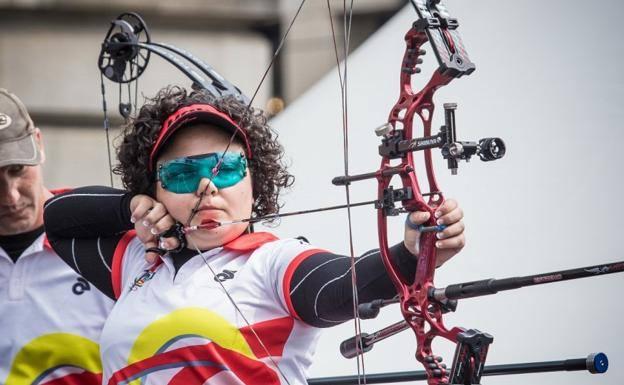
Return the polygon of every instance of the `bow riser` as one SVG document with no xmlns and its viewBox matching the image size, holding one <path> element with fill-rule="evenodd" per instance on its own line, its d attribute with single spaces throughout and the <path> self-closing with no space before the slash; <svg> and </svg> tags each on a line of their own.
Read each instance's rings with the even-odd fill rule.
<svg viewBox="0 0 624 385">
<path fill-rule="evenodd" d="M 434 355 L 431 345 L 434 339 L 439 336 L 457 344 L 457 335 L 465 330 L 460 328 L 446 329 L 442 319 L 443 310 L 439 303 L 430 301 L 428 293 L 433 287 L 436 264 L 436 236 L 434 232 L 423 232 L 420 237 L 416 272 L 412 282 L 402 276 L 390 258 L 387 235 L 387 216 L 400 212 L 394 208 L 394 199 L 387 197 L 396 191 L 390 185 L 391 176 L 388 170 L 404 170 L 399 173 L 404 194 L 401 200 L 402 211 L 425 211 L 431 215 L 425 226 L 436 226 L 435 211 L 444 203 L 444 196 L 437 184 L 433 167 L 432 148 L 439 147 L 441 138 L 437 137 L 429 148 L 422 149 L 427 182 L 429 190 L 423 194 L 415 171 L 414 154 L 416 142 L 403 151 L 382 156 L 381 166 L 377 176 L 379 184 L 378 195 L 380 202 L 391 202 L 391 208 L 384 206 L 378 207 L 379 242 L 383 262 L 399 295 L 400 309 L 405 320 L 416 336 L 417 344 L 416 359 L 423 364 L 427 372 L 429 385 L 448 384 L 449 372 L 440 359 Z M 467 60 L 458 59 L 458 57 L 467 57 L 459 36 L 453 31 L 424 28 L 421 17 L 405 35 L 406 49 L 401 65 L 400 94 L 397 102 L 390 111 L 388 122 L 392 128 L 385 136 L 384 140 L 396 139 L 410 142 L 414 136 L 414 115 L 420 116 L 423 138 L 431 137 L 432 118 L 435 108 L 433 97 L 437 89 L 448 84 L 455 78 L 472 72 L 475 66 Z M 421 57 L 426 52 L 420 48 L 430 39 L 440 66 L 421 90 L 415 93 L 412 87 L 412 76 L 420 72 L 418 65 L 422 63 Z M 390 160 L 400 158 L 400 163 L 392 165 Z M 469 65 L 461 71 L 456 67 L 462 64 Z M 430 18 L 425 25 L 431 25 Z"/>
</svg>

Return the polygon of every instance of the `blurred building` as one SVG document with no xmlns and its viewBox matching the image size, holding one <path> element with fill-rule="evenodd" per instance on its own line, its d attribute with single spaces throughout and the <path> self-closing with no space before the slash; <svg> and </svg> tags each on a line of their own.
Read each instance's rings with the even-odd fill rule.
<svg viewBox="0 0 624 385">
<path fill-rule="evenodd" d="M 107 144 L 103 129 L 100 74 L 96 65 L 101 43 L 112 20 L 123 12 L 138 12 L 146 21 L 153 41 L 169 43 L 187 50 L 204 60 L 249 95 L 253 94 L 300 4 L 298 0 L 109 0 L 0 0 L 0 86 L 11 90 L 24 101 L 37 125 L 43 130 L 48 160 L 44 168 L 47 184 L 53 187 L 108 183 Z M 336 64 L 327 1 L 311 0 L 306 2 L 291 30 L 281 53 L 276 59 L 253 104 L 277 112 L 313 84 Z M 396 0 L 358 0 L 354 5 L 350 49 L 354 49 L 399 9 L 405 2 Z M 147 69 L 139 81 L 138 90 L 139 103 L 164 85 L 173 84 L 189 86 L 191 82 L 171 65 L 152 55 Z M 105 81 L 108 108 L 113 127 L 118 127 L 121 119 L 117 110 L 120 91 L 127 100 L 127 88 Z M 344 35 L 342 1 L 331 0 L 331 13 L 338 49 L 342 50 Z M 115 130 L 110 134 L 113 141 L 117 134 Z"/>
</svg>

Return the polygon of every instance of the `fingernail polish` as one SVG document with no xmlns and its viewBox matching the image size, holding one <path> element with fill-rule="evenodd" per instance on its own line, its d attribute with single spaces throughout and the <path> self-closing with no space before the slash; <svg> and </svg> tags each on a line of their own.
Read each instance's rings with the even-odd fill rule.
<svg viewBox="0 0 624 385">
<path fill-rule="evenodd" d="M 441 242 L 436 242 L 435 246 L 437 247 L 435 248 L 440 248 L 442 244 Z"/>
<path fill-rule="evenodd" d="M 136 218 L 132 217 L 130 219 L 131 223 L 136 223 Z"/>
<path fill-rule="evenodd" d="M 437 234 L 436 232 L 436 236 L 438 239 L 442 239 L 444 236 L 442 232 L 438 232 Z"/>
<path fill-rule="evenodd" d="M 158 234 L 157 231 L 153 228 L 151 228 L 150 231 L 151 234 L 156 235 Z"/>
<path fill-rule="evenodd" d="M 444 223 L 445 222 L 441 219 L 440 219 L 435 222 L 439 225 L 443 225 Z"/>
<path fill-rule="evenodd" d="M 434 214 L 436 218 L 438 218 L 443 214 L 439 211 L 436 211 Z"/>
<path fill-rule="evenodd" d="M 145 219 L 142 223 L 143 226 L 148 227 L 150 226 L 149 222 L 146 220 Z"/>
</svg>

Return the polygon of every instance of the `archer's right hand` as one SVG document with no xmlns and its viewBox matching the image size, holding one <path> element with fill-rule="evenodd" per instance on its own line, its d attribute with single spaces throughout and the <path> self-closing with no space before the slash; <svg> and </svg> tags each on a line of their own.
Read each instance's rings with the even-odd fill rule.
<svg viewBox="0 0 624 385">
<path fill-rule="evenodd" d="M 173 227 L 176 221 L 168 212 L 164 205 L 147 195 L 140 194 L 133 197 L 130 202 L 131 220 L 134 224 L 137 236 L 144 245 L 147 250 L 151 248 L 156 248 L 164 250 L 164 251 L 174 249 L 178 246 L 178 241 L 174 238 L 161 238 L 158 236 Z M 146 252 L 145 258 L 148 263 L 154 263 L 159 255 L 157 252 Z"/>
</svg>

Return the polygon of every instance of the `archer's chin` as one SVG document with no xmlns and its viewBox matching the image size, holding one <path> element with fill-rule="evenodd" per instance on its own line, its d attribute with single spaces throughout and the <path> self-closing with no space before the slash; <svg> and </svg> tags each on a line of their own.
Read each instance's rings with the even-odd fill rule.
<svg viewBox="0 0 624 385">
<path fill-rule="evenodd" d="M 220 247 L 232 241 L 242 235 L 246 229 L 246 225 L 236 225 L 222 226 L 211 229 L 199 229 L 187 235 L 190 247 L 192 250 L 194 245 L 201 250 L 209 250 L 218 247 Z"/>
</svg>

